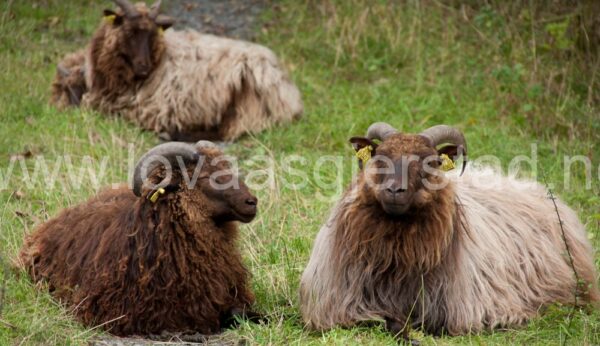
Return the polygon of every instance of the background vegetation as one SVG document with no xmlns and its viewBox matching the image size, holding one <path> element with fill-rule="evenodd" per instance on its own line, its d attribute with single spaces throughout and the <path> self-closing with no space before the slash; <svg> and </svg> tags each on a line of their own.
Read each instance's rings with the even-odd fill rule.
<svg viewBox="0 0 600 346">
<path fill-rule="evenodd" d="M 303 93 L 306 107 L 305 117 L 297 123 L 243 139 L 228 148 L 228 152 L 239 157 L 245 171 L 264 168 L 262 163 L 243 160 L 260 153 L 272 156 L 276 162 L 293 153 L 308 157 L 308 164 L 295 168 L 306 171 L 312 182 L 299 191 L 283 188 L 281 181 L 288 178 L 279 164 L 275 168 L 277 174 L 270 187 L 256 192 L 260 201 L 260 214 L 252 224 L 243 226 L 240 244 L 252 274 L 258 310 L 270 315 L 270 325 L 243 324 L 239 329 L 226 332 L 223 339 L 243 338 L 252 344 L 393 344 L 393 340 L 379 327 L 312 333 L 303 330 L 297 303 L 298 282 L 316 234 L 334 200 L 314 196 L 336 197 L 341 187 L 319 188 L 311 171 L 320 155 L 346 154 L 341 188 L 349 183 L 354 160 L 347 138 L 363 133 L 372 121 L 385 120 L 411 133 L 442 122 L 463 129 L 470 144 L 472 158 L 493 153 L 506 165 L 515 155 L 531 155 L 530 144 L 537 143 L 540 170 L 564 200 L 578 212 L 596 249 L 600 247 L 599 172 L 600 117 L 598 111 L 598 64 L 593 5 L 572 8 L 567 1 L 490 2 L 325 0 L 276 2 L 266 14 L 259 41 L 280 54 Z M 51 167 L 57 158 L 68 153 L 77 168 L 100 168 L 105 157 L 106 172 L 101 185 L 127 180 L 128 143 L 133 143 L 136 158 L 159 140 L 121 120 L 78 109 L 59 111 L 48 105 L 49 87 L 57 61 L 65 53 L 85 45 L 97 25 L 105 3 L 80 0 L 8 1 L 0 3 L 0 253 L 4 264 L 0 270 L 0 344 L 80 344 L 104 336 L 100 331 L 85 329 L 71 318 L 72 313 L 33 285 L 22 273 L 7 268 L 16 255 L 25 234 L 60 210 L 84 200 L 97 191 L 87 179 L 78 184 L 69 183 L 69 172 L 58 170 L 58 176 L 64 187 L 48 186 L 42 177 L 27 185 L 22 166 L 33 172 L 37 155 L 43 155 Z M 570 308 L 555 306 L 523 328 L 459 337 L 434 338 L 415 333 L 424 344 L 558 344 L 566 339 L 573 344 L 600 344 L 600 312 L 576 311 L 570 324 Z M 567 189 L 563 184 L 563 155 L 585 155 L 594 165 L 591 188 L 586 188 L 584 165 L 573 165 L 573 181 Z M 335 182 L 337 171 L 334 165 L 324 165 L 319 171 L 327 182 Z M 12 161 L 14 169 L 7 180 Z"/>
</svg>

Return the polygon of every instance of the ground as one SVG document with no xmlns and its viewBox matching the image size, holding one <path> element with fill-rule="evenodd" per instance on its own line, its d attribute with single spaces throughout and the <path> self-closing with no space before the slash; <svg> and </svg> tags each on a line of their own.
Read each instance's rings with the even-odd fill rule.
<svg viewBox="0 0 600 346">
<path fill-rule="evenodd" d="M 310 254 L 313 240 L 328 211 L 350 180 L 356 162 L 347 138 L 363 134 L 371 122 L 385 120 L 411 133 L 442 122 L 462 129 L 467 137 L 472 162 L 487 155 L 497 155 L 505 172 L 512 158 L 519 155 L 537 156 L 537 170 L 527 166 L 519 174 L 547 182 L 580 216 L 596 249 L 600 248 L 600 149 L 600 120 L 596 85 L 599 65 L 593 57 L 581 56 L 568 28 L 577 18 L 549 12 L 535 1 L 513 6 L 430 1 L 404 4 L 353 0 L 259 2 L 251 7 L 240 1 L 229 7 L 213 1 L 187 2 L 165 3 L 165 8 L 185 20 L 178 26 L 191 25 L 199 29 L 251 39 L 274 49 L 303 93 L 306 111 L 302 120 L 252 136 L 246 136 L 226 149 L 239 158 L 243 172 L 272 168 L 274 177 L 254 177 L 265 186 L 255 191 L 260 201 L 258 219 L 241 227 L 240 247 L 253 277 L 252 284 L 257 296 L 256 309 L 270 317 L 270 325 L 245 324 L 214 339 L 213 343 L 284 344 L 394 344 L 382 326 L 341 329 L 320 333 L 304 330 L 299 313 L 297 291 L 300 276 Z M 100 20 L 101 11 L 111 3 L 76 0 L 7 1 L 0 3 L 0 243 L 2 258 L 0 301 L 0 344 L 83 344 L 108 337 L 99 329 L 86 329 L 74 320 L 70 311 L 52 299 L 43 287 L 35 287 L 24 274 L 10 267 L 26 234 L 64 208 L 85 200 L 103 186 L 126 181 L 129 155 L 136 158 L 159 141 L 155 136 L 117 118 L 78 109 L 59 111 L 48 104 L 49 88 L 59 57 L 85 45 Z M 567 343 L 575 345 L 600 345 L 600 313 L 553 306 L 525 326 L 460 337 L 434 337 L 417 332 L 412 335 L 424 344 L 522 344 L 541 345 Z M 282 183 L 294 179 L 285 169 L 284 160 L 292 155 L 301 155 L 306 161 L 293 167 L 307 174 L 310 183 L 296 190 Z M 589 172 L 581 162 L 571 166 L 570 182 L 564 181 L 565 155 L 589 161 Z M 270 157 L 275 164 L 248 159 L 258 153 Z M 340 155 L 339 170 L 334 161 L 318 161 L 325 155 Z M 40 174 L 44 162 L 49 167 L 49 175 Z M 73 170 L 67 169 L 66 161 L 73 163 Z M 250 15 L 250 22 L 239 18 Z M 94 178 L 87 169 L 98 173 Z"/>
<path fill-rule="evenodd" d="M 207 0 L 191 1 L 181 0 L 165 2 L 164 12 L 178 19 L 173 28 L 180 30 L 187 28 L 191 28 L 206 33 L 243 39 L 252 39 L 256 37 L 259 23 L 259 16 L 267 6 L 267 1 L 263 0 L 227 0 L 223 1 Z"/>
</svg>

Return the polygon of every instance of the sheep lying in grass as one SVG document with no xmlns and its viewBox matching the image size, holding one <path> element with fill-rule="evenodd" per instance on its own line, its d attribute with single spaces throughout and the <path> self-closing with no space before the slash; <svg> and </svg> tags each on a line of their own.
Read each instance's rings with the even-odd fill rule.
<svg viewBox="0 0 600 346">
<path fill-rule="evenodd" d="M 201 141 L 196 144 L 166 143 L 153 148 L 141 158 L 135 170 L 133 192 L 127 186 L 104 191 L 86 202 L 68 209 L 40 226 L 26 239 L 20 254 L 20 261 L 33 280 L 47 282 L 53 295 L 71 307 L 85 325 L 101 325 L 115 335 L 143 335 L 167 333 L 217 333 L 233 315 L 246 313 L 254 299 L 249 286 L 249 276 L 236 245 L 238 234 L 237 221 L 250 222 L 257 212 L 257 200 L 231 171 L 221 152 L 209 142 Z M 171 171 L 164 168 L 167 161 L 174 167 Z M 151 189 L 146 187 L 149 181 L 156 186 Z M 144 171 L 148 172 L 148 179 L 143 181 Z"/>
<path fill-rule="evenodd" d="M 86 89 L 81 104 L 107 113 L 120 114 L 145 129 L 154 131 L 171 140 L 194 141 L 201 139 L 218 140 L 234 140 L 246 132 L 254 133 L 276 124 L 288 122 L 301 116 L 303 107 L 299 91 L 289 79 L 274 53 L 265 47 L 252 43 L 202 34 L 192 30 L 180 31 L 167 30 L 173 23 L 173 19 L 159 14 L 159 2 L 148 9 L 142 2 L 132 6 L 127 0 L 114 1 L 121 7 L 117 12 L 105 10 L 105 20 L 96 32 L 89 46 L 81 56 L 76 68 L 84 70 Z M 61 76 L 66 72 L 58 70 L 54 83 L 64 89 L 74 82 Z M 54 88 L 52 100 L 63 99 L 61 88 Z M 68 67 L 64 61 L 61 66 Z"/>
<path fill-rule="evenodd" d="M 574 291 L 579 295 L 578 303 L 597 302 L 600 298 L 593 258 L 593 250 L 587 239 L 585 230 L 574 211 L 560 201 L 556 201 L 574 264 L 581 282 L 577 283 L 567 257 L 560 224 L 553 204 L 543 187 L 531 182 L 532 190 L 522 190 L 506 177 L 494 176 L 502 182 L 501 187 L 479 188 L 476 182 L 489 179 L 470 172 L 461 177 L 444 175 L 439 169 L 439 154 L 455 155 L 460 148 L 467 150 L 462 132 L 444 125 L 436 126 L 417 135 L 400 133 L 387 124 L 377 123 L 370 127 L 366 138 L 356 137 L 350 140 L 363 159 L 369 159 L 368 150 L 373 155 L 355 181 L 345 193 L 318 234 L 309 263 L 302 276 L 300 294 L 301 310 L 306 324 L 313 329 L 322 330 L 337 326 L 351 326 L 361 321 L 384 319 L 389 330 L 395 334 L 401 332 L 406 337 L 405 325 L 422 326 L 426 332 L 457 335 L 503 326 L 518 325 L 535 316 L 542 307 L 555 302 L 574 303 Z M 436 150 L 440 144 L 452 144 Z M 379 146 L 373 139 L 382 140 Z"/>
<path fill-rule="evenodd" d="M 61 108 L 71 105 L 80 105 L 83 94 L 88 90 L 85 81 L 85 51 L 79 51 L 66 55 L 57 67 L 56 75 L 52 85 L 51 103 Z"/>
</svg>

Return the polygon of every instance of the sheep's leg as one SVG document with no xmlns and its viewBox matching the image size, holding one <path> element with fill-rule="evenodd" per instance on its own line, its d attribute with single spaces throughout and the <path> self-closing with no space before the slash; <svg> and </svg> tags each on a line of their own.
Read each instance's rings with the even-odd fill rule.
<svg viewBox="0 0 600 346">
<path fill-rule="evenodd" d="M 227 328 L 236 327 L 238 324 L 237 320 L 240 319 L 246 320 L 255 323 L 268 323 L 268 320 L 261 314 L 253 311 L 249 311 L 243 308 L 236 308 L 231 309 L 225 314 L 221 317 L 221 328 Z"/>
<path fill-rule="evenodd" d="M 415 346 L 420 344 L 419 340 L 410 339 L 409 334 L 410 329 L 408 324 L 405 319 L 391 318 L 385 318 L 385 327 L 399 342 L 403 342 L 407 344 Z"/>
</svg>

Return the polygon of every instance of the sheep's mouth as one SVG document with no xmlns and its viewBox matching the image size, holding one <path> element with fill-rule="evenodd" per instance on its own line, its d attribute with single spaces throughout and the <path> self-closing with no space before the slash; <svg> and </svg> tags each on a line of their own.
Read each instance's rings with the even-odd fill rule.
<svg viewBox="0 0 600 346">
<path fill-rule="evenodd" d="M 255 217 L 257 213 L 256 210 L 248 212 L 243 212 L 235 210 L 233 210 L 233 213 L 236 218 L 240 221 L 244 223 L 248 223 L 252 221 Z"/>
<path fill-rule="evenodd" d="M 410 207 L 410 203 L 381 203 L 381 205 L 384 211 L 388 214 L 392 216 L 398 216 L 403 215 L 408 211 Z"/>
<path fill-rule="evenodd" d="M 141 81 L 147 79 L 151 71 L 149 70 L 140 70 L 130 57 L 128 55 L 121 53 L 120 55 L 126 66 L 132 71 L 134 75 L 134 79 L 137 81 Z"/>
</svg>

